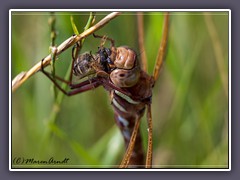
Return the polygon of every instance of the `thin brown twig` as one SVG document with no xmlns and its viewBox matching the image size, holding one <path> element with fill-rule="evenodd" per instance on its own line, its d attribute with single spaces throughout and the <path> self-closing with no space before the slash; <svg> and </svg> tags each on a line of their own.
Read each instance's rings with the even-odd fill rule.
<svg viewBox="0 0 240 180">
<path fill-rule="evenodd" d="M 153 149 L 152 138 L 152 132 L 153 134 L 152 129 L 153 128 L 152 121 L 151 106 L 151 104 L 147 104 L 147 114 L 148 130 L 148 141 L 146 161 L 146 166 L 144 167 L 149 168 L 153 167 L 152 166 L 152 153 Z"/>
<path fill-rule="evenodd" d="M 86 37 L 92 34 L 96 31 L 101 28 L 113 19 L 119 15 L 120 15 L 120 12 L 113 12 L 109 14 L 96 24 L 90 28 L 86 30 L 82 33 L 78 35 L 74 35 L 69 38 L 57 47 L 57 55 L 59 55 L 67 49 L 72 46 L 77 42 Z M 40 61 L 35 65 L 28 71 L 26 72 L 22 72 L 15 77 L 12 81 L 12 92 L 13 92 L 19 87 L 28 79 L 34 74 L 40 70 L 42 65 L 45 67 L 49 65 L 51 61 L 51 54 L 47 55 L 42 61 Z"/>
<path fill-rule="evenodd" d="M 163 33 L 162 38 L 158 52 L 158 54 L 154 70 L 153 75 L 155 81 L 157 81 L 157 80 L 159 76 L 160 70 L 163 64 L 164 59 L 166 54 L 167 44 L 169 29 L 169 14 L 167 11 L 164 16 L 164 18 Z"/>
<path fill-rule="evenodd" d="M 138 12 L 137 14 L 138 34 L 138 40 L 140 53 L 141 61 L 141 66 L 144 71 L 147 72 L 148 67 L 147 66 L 147 60 L 146 53 L 144 45 L 144 23 L 143 16 L 142 12 Z"/>
</svg>

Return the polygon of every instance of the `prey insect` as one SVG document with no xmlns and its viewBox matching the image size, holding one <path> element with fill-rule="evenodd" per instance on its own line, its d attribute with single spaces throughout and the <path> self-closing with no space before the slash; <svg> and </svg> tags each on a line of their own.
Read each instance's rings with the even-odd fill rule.
<svg viewBox="0 0 240 180">
<path fill-rule="evenodd" d="M 135 168 L 143 167 L 150 168 L 152 167 L 152 124 L 151 105 L 152 89 L 159 76 L 159 72 L 162 66 L 165 55 L 167 43 L 169 20 L 169 14 L 166 12 L 164 20 L 163 33 L 158 55 L 153 75 L 147 74 L 146 70 L 140 65 L 145 62 L 140 62 L 140 60 L 136 53 L 132 48 L 125 46 L 116 47 L 113 39 L 103 36 L 94 35 L 95 38 L 101 38 L 102 42 L 96 54 L 88 53 L 82 54 L 78 56 L 77 53 L 72 52 L 72 72 L 69 81 L 63 79 L 46 72 L 42 65 L 42 72 L 65 94 L 69 96 L 80 93 L 102 86 L 109 92 L 114 113 L 115 120 L 123 136 L 125 143 L 126 151 L 122 161 L 119 167 L 124 168 L 130 167 Z M 147 113 L 148 131 L 148 146 L 146 156 L 145 155 L 142 144 L 142 140 L 139 129 L 140 121 L 146 109 Z M 72 91 L 66 91 L 54 80 L 57 79 L 68 84 Z M 78 83 L 73 84 L 72 77 L 74 75 L 80 78 L 88 77 L 88 80 Z M 111 45 L 110 48 L 104 47 L 105 41 L 109 41 Z"/>
</svg>

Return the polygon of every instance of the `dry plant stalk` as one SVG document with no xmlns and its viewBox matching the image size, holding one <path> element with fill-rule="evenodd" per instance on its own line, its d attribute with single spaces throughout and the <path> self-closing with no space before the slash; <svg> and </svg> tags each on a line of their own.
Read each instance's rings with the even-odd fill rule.
<svg viewBox="0 0 240 180">
<path fill-rule="evenodd" d="M 143 13 L 139 12 L 137 13 L 138 29 L 138 34 L 139 46 L 140 54 L 142 62 L 141 67 L 142 65 L 142 69 L 146 72 L 147 72 L 147 60 L 146 53 L 144 45 L 144 28 Z"/>
<path fill-rule="evenodd" d="M 164 18 L 165 19 L 164 22 L 163 29 L 162 38 L 159 48 L 156 62 L 155 67 L 158 67 L 154 69 L 153 75 L 155 82 L 158 78 L 160 73 L 160 68 L 162 67 L 166 53 L 167 44 L 169 29 L 169 12 L 166 12 Z"/>
<path fill-rule="evenodd" d="M 109 14 L 96 24 L 90 28 L 86 30 L 82 33 L 78 35 L 74 35 L 69 38 L 57 47 L 57 51 L 56 55 L 59 55 L 67 49 L 75 44 L 75 43 L 92 34 L 96 31 L 101 28 L 113 19 L 119 15 L 120 15 L 120 12 L 113 12 Z M 12 92 L 13 92 L 19 87 L 28 79 L 37 72 L 41 69 L 41 64 L 45 67 L 49 65 L 51 61 L 51 54 L 47 55 L 42 61 L 40 61 L 35 65 L 28 71 L 19 73 L 12 81 Z"/>
</svg>

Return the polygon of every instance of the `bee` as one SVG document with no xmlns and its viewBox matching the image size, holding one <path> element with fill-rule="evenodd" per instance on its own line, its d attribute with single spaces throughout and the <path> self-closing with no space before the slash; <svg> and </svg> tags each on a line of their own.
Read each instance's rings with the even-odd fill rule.
<svg viewBox="0 0 240 180">
<path fill-rule="evenodd" d="M 91 54 L 91 53 L 88 52 L 81 54 L 74 60 L 72 72 L 73 72 L 73 74 L 81 79 L 87 76 L 88 76 L 92 75 L 96 73 L 96 71 L 93 67 L 93 65 L 96 61 L 96 56 Z"/>
</svg>

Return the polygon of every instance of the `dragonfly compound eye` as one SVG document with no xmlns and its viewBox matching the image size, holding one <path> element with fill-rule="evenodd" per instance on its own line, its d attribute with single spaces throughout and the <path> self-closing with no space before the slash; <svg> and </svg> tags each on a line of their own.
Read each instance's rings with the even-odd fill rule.
<svg viewBox="0 0 240 180">
<path fill-rule="evenodd" d="M 139 66 L 137 62 L 137 56 L 135 52 L 133 50 L 126 46 L 123 46 L 116 48 L 116 55 L 114 59 L 113 60 L 116 67 L 111 73 L 110 76 L 111 81 L 117 86 L 120 87 L 131 87 L 135 85 L 139 80 L 140 74 L 140 70 Z"/>
<path fill-rule="evenodd" d="M 131 69 L 136 65 L 137 57 L 136 52 L 128 47 L 126 46 L 121 46 L 123 47 L 118 47 L 117 50 L 116 57 L 114 61 L 115 66 L 118 68 L 127 69 Z"/>
<path fill-rule="evenodd" d="M 135 85 L 139 80 L 140 74 L 140 69 L 138 67 L 134 67 L 134 68 L 130 70 L 120 69 L 116 69 L 111 72 L 110 77 L 111 80 L 116 86 L 121 87 L 131 87 Z"/>
</svg>

